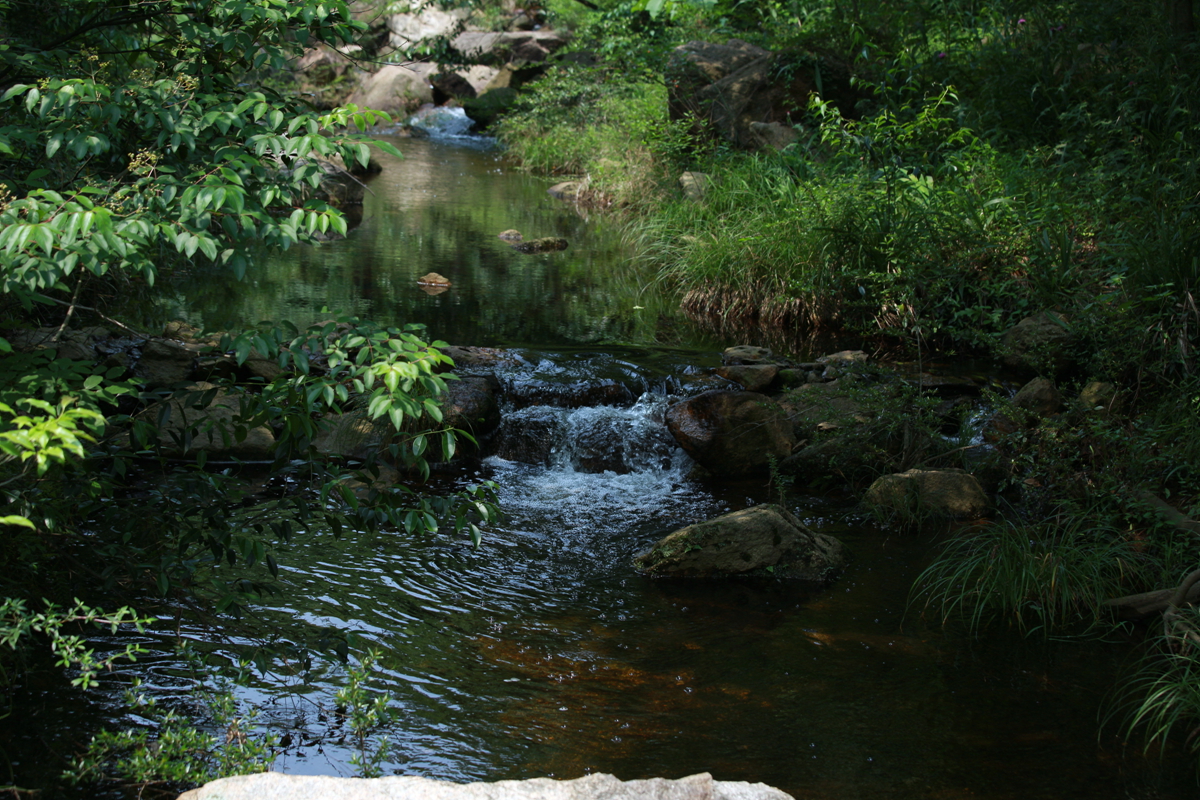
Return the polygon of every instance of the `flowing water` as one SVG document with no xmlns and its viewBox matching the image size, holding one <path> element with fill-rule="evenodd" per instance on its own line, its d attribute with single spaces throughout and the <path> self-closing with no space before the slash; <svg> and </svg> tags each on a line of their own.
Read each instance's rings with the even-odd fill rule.
<svg viewBox="0 0 1200 800">
<path fill-rule="evenodd" d="M 480 549 L 443 537 L 417 539 L 399 534 L 300 537 L 280 552 L 282 590 L 236 628 L 210 627 L 181 611 L 180 634 L 214 657 L 232 660 L 266 643 L 311 642 L 332 631 L 351 631 L 382 654 L 376 686 L 394 697 L 387 771 L 463 781 L 612 772 L 624 779 L 712 772 L 718 779 L 764 781 L 801 798 L 1084 798 L 1189 797 L 1157 762 L 1126 751 L 1111 733 L 1099 736 L 1097 715 L 1131 650 L 1128 646 L 1030 641 L 1000 632 L 977 640 L 927 625 L 908 607 L 910 586 L 937 542 L 883 531 L 855 517 L 846 499 L 791 491 L 786 500 L 810 525 L 842 538 L 854 557 L 846 572 L 826 590 L 775 580 L 654 581 L 635 574 L 630 560 L 663 534 L 683 524 L 773 498 L 763 480 L 707 485 L 687 479 L 688 460 L 666 437 L 661 422 L 665 405 L 729 344 L 687 325 L 640 277 L 604 220 L 587 220 L 545 196 L 546 181 L 511 172 L 492 151 L 411 139 L 398 144 L 410 156 L 370 183 L 363 222 L 346 240 L 293 251 L 270 262 L 248 289 L 200 279 L 180 290 L 179 308 L 192 320 L 215 328 L 261 318 L 319 319 L 326 305 L 388 322 L 425 322 L 434 336 L 462 344 L 518 347 L 521 357 L 499 371 L 501 384 L 526 401 L 507 410 L 505 426 L 542 446 L 541 464 L 492 457 L 450 483 L 495 479 L 507 518 L 487 531 Z M 289 672 L 278 659 L 275 674 L 257 675 L 241 693 L 287 741 L 275 768 L 298 774 L 350 774 L 351 745 L 332 698 L 343 677 L 339 665 L 318 660 Z M 125 722 L 110 688 L 80 698 L 56 685 L 27 687 L 17 712 L 37 721 L 38 746 L 64 752 L 82 732 Z M 141 676 L 159 694 L 186 703 L 190 691 L 171 648 L 177 633 L 165 629 L 146 636 L 155 653 L 122 673 Z M 629 392 L 625 404 L 566 408 L 555 387 L 616 383 Z M 509 228 L 571 240 L 567 252 L 518 255 L 495 236 Z M 442 294 L 424 294 L 414 280 L 434 270 L 455 284 Z M 29 775 L 29 738 L 0 737 Z M 595 464 L 597 436 L 606 462 Z"/>
</svg>

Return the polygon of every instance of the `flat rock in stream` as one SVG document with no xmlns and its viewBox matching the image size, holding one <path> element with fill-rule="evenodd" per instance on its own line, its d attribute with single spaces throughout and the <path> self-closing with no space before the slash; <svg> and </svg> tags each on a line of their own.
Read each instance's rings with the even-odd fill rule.
<svg viewBox="0 0 1200 800">
<path fill-rule="evenodd" d="M 814 532 L 783 507 L 773 504 L 766 504 L 723 515 L 714 519 L 684 527 L 661 540 L 648 551 L 635 559 L 635 565 L 644 573 L 655 576 L 714 577 L 737 575 L 770 575 L 808 581 L 825 581 L 846 562 L 845 549 L 840 541 L 828 535 Z"/>
<path fill-rule="evenodd" d="M 622 781 L 609 774 L 597 773 L 573 780 L 560 781 L 548 778 L 458 784 L 414 776 L 393 776 L 370 779 L 291 775 L 267 772 L 220 779 L 180 795 L 179 800 L 364 800 L 792 800 L 791 795 L 761 783 L 715 781 L 709 773 L 703 773 L 676 780 L 658 778 Z"/>
</svg>

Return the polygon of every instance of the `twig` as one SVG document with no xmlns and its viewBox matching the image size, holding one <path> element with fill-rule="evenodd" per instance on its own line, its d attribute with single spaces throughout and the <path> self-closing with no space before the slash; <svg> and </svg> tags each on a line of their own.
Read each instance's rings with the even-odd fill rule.
<svg viewBox="0 0 1200 800">
<path fill-rule="evenodd" d="M 51 297 L 46 297 L 49 301 L 62 305 L 93 312 L 102 319 L 119 328 L 137 337 L 147 339 L 152 338 L 150 335 L 140 332 L 115 319 L 109 317 L 95 308 L 74 303 L 70 303 Z"/>
<path fill-rule="evenodd" d="M 81 272 L 74 291 L 71 302 L 63 321 L 50 340 L 51 343 L 57 342 L 65 330 L 76 309 L 76 304 L 85 274 Z"/>
</svg>

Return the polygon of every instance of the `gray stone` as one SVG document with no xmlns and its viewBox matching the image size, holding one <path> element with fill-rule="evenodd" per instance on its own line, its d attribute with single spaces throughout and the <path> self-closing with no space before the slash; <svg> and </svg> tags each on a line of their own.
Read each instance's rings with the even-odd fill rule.
<svg viewBox="0 0 1200 800">
<path fill-rule="evenodd" d="M 43 350 L 54 350 L 57 358 L 85 361 L 96 361 L 98 356 L 95 344 L 109 336 L 109 330 L 98 327 L 92 327 L 77 329 L 65 329 L 60 333 L 57 326 L 28 330 L 13 330 L 5 332 L 5 337 L 14 350 L 20 352 L 33 352 Z"/>
<path fill-rule="evenodd" d="M 1044 418 L 1056 413 L 1062 408 L 1063 397 L 1051 379 L 1039 377 L 1030 381 L 1017 392 L 1013 399 L 1014 405 L 1036 416 Z"/>
<path fill-rule="evenodd" d="M 180 795 L 179 800 L 352 800 L 792 800 L 790 795 L 761 783 L 715 781 L 707 772 L 676 780 L 658 778 L 622 781 L 611 775 L 598 773 L 572 780 L 560 781 L 547 778 L 536 778 L 523 781 L 505 781 L 458 784 L 413 776 L 397 776 L 369 779 L 289 775 L 268 772 L 220 779 Z"/>
<path fill-rule="evenodd" d="M 748 127 L 750 141 L 753 147 L 760 150 L 781 150 L 797 141 L 798 135 L 794 126 L 775 122 L 751 122 Z"/>
<path fill-rule="evenodd" d="M 771 364 L 762 364 L 758 365 L 737 365 L 720 367 L 716 371 L 719 376 L 739 384 L 748 391 L 755 392 L 761 392 L 767 389 L 775 380 L 779 373 L 779 366 Z"/>
<path fill-rule="evenodd" d="M 433 4 L 423 6 L 419 11 L 392 15 L 387 20 L 390 43 L 392 47 L 405 50 L 429 38 L 448 35 L 459 29 L 469 14 L 469 9 L 463 8 L 446 11 Z"/>
<path fill-rule="evenodd" d="M 1004 362 L 1010 366 L 1052 373 L 1059 372 L 1071 365 L 1073 361 L 1071 350 L 1076 338 L 1070 328 L 1070 321 L 1066 316 L 1053 312 L 1042 312 L 1036 315 L 1023 319 L 1005 333 L 1003 340 Z"/>
<path fill-rule="evenodd" d="M 929 470 L 913 469 L 906 472 L 884 476 L 875 481 L 866 492 L 864 503 L 879 515 L 906 523 L 918 523 L 931 518 L 973 519 L 984 516 L 990 505 L 982 486 L 972 475 L 962 470 Z"/>
<path fill-rule="evenodd" d="M 392 115 L 403 114 L 413 111 L 425 103 L 433 103 L 433 90 L 427 79 L 418 72 L 409 66 L 389 65 L 365 77 L 360 85 L 349 98 L 349 103 L 384 111 Z"/>
<path fill-rule="evenodd" d="M 657 576 L 704 577 L 755 574 L 765 574 L 811 581 L 825 581 L 846 562 L 842 543 L 830 536 L 813 532 L 787 510 L 775 504 L 766 504 L 723 515 L 717 518 L 685 527 L 667 536 L 634 561 L 643 573 Z"/>
<path fill-rule="evenodd" d="M 775 363 L 773 354 L 768 348 L 746 345 L 740 345 L 727 348 L 722 352 L 722 363 L 727 366 L 736 365 L 754 365 Z"/>
<path fill-rule="evenodd" d="M 715 476 L 729 477 L 748 475 L 765 472 L 771 458 L 781 459 L 790 454 L 795 440 L 791 423 L 781 407 L 765 395 L 752 392 L 715 390 L 704 393 L 672 405 L 666 413 L 667 429 L 688 455 Z"/>
</svg>

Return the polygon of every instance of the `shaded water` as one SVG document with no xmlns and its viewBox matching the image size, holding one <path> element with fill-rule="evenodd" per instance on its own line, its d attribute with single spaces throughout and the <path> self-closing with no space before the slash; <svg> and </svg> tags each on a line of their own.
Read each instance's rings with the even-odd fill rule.
<svg viewBox="0 0 1200 800">
<path fill-rule="evenodd" d="M 660 419 L 667 399 L 732 341 L 713 341 L 670 314 L 666 302 L 645 291 L 603 221 L 587 221 L 543 196 L 547 182 L 510 172 L 490 153 L 416 141 L 400 143 L 410 157 L 372 182 L 363 224 L 345 241 L 292 252 L 269 263 L 251 290 L 199 281 L 180 295 L 193 321 L 219 327 L 272 316 L 310 322 L 325 304 L 389 322 L 425 322 L 436 337 L 467 344 L 537 347 L 498 376 L 513 390 L 549 379 L 615 380 L 643 395 L 632 407 L 567 409 L 529 406 L 559 419 L 549 467 L 490 458 L 459 481 L 497 480 L 507 518 L 487 532 L 480 550 L 446 538 L 421 540 L 397 534 L 301 537 L 280 552 L 282 591 L 230 633 L 182 613 L 180 633 L 214 656 L 231 660 L 267 643 L 312 641 L 328 629 L 351 630 L 382 652 L 378 686 L 394 695 L 390 771 L 464 781 L 613 772 L 624 779 L 712 772 L 718 779 L 764 781 L 801 798 L 1067 798 L 1186 797 L 1151 761 L 1124 754 L 1112 736 L 1097 737 L 1097 714 L 1129 651 L 1125 646 L 1039 643 L 999 634 L 979 641 L 926 628 L 908 606 L 908 591 L 935 542 L 886 532 L 858 520 L 839 500 L 793 492 L 786 501 L 809 524 L 844 539 L 854 562 L 827 590 L 771 580 L 675 581 L 640 578 L 631 567 L 632 556 L 679 525 L 769 499 L 764 480 L 708 485 L 687 480 L 687 458 L 664 443 Z M 292 734 L 275 767 L 293 773 L 349 774 L 350 749 L 331 698 L 343 679 L 340 666 L 319 661 L 307 669 L 258 677 L 240 696 L 260 706 L 278 734 Z M 118 712 L 111 691 L 95 693 L 87 704 L 52 686 L 29 688 L 23 712 L 51 722 L 45 746 L 68 751 L 71 730 L 88 731 Z M 171 648 L 176 633 L 165 629 L 147 637 L 159 654 L 123 670 L 184 703 L 189 692 Z M 608 429 L 612 448 L 629 454 L 626 474 L 579 472 L 581 430 Z M 507 228 L 571 239 L 566 253 L 520 256 L 494 237 Z M 456 284 L 448 293 L 429 297 L 414 286 L 416 276 L 437 270 Z"/>
</svg>

